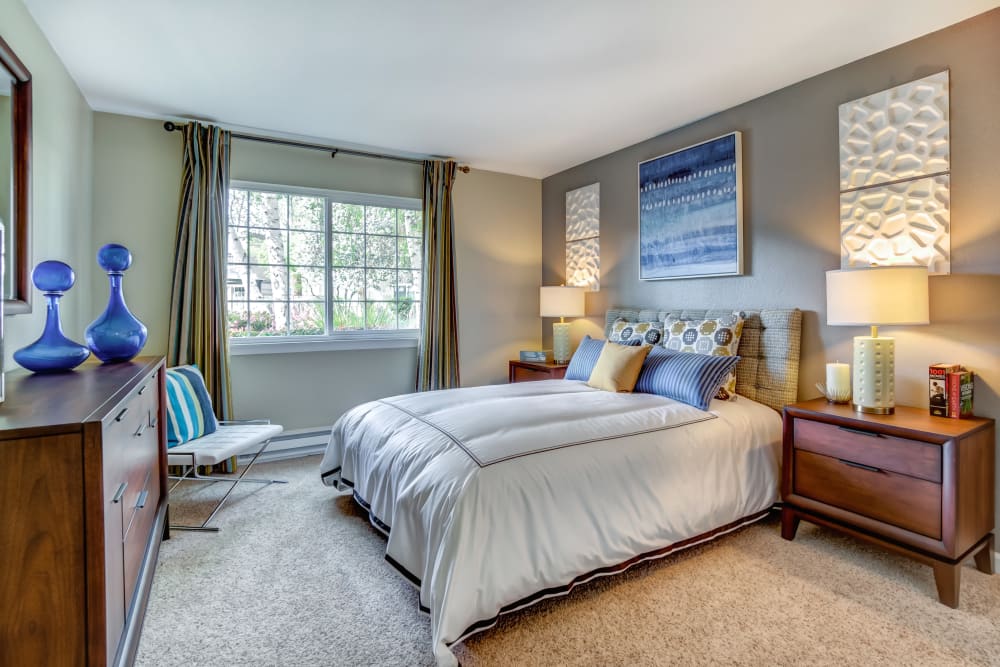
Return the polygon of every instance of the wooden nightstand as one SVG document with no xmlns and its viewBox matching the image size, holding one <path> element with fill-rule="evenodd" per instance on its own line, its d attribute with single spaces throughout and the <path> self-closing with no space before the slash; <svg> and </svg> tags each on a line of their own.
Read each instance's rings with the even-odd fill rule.
<svg viewBox="0 0 1000 667">
<path fill-rule="evenodd" d="M 518 382 L 555 379 L 561 379 L 564 377 L 568 364 L 561 364 L 549 362 L 527 362 L 516 360 L 509 360 L 509 383 Z"/>
<path fill-rule="evenodd" d="M 930 416 L 926 410 L 897 406 L 895 415 L 856 414 L 849 406 L 831 405 L 824 398 L 788 406 L 784 410 L 782 485 L 782 538 L 793 540 L 800 519 L 842 531 L 932 566 L 941 603 L 957 608 L 959 601 L 960 564 L 972 555 L 979 571 L 993 574 L 994 522 L 994 419 L 975 418 L 961 420 Z"/>
</svg>

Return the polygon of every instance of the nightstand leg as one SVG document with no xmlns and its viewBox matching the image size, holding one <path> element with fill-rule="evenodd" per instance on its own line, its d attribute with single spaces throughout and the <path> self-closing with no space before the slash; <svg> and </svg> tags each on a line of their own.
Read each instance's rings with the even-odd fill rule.
<svg viewBox="0 0 1000 667">
<path fill-rule="evenodd" d="M 796 534 L 800 521 L 799 517 L 792 510 L 787 507 L 783 507 L 781 511 L 781 536 L 786 540 L 793 540 Z"/>
<path fill-rule="evenodd" d="M 934 575 L 940 602 L 952 608 L 957 608 L 959 604 L 960 580 L 960 564 L 953 565 L 946 563 L 935 563 L 933 566 Z"/>
<path fill-rule="evenodd" d="M 993 552 L 995 547 L 995 536 L 991 533 L 988 537 L 986 544 L 974 556 L 976 566 L 979 571 L 988 574 L 994 574 Z"/>
</svg>

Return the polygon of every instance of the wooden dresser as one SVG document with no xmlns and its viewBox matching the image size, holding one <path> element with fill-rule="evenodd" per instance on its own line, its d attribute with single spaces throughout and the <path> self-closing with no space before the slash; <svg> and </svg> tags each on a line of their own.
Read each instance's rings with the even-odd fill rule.
<svg viewBox="0 0 1000 667">
<path fill-rule="evenodd" d="M 166 448 L 163 358 L 146 357 L 107 366 L 90 362 L 69 373 L 36 375 L 21 371 L 8 374 L 6 400 L 0 407 L 0 665 L 129 665 L 134 658 L 159 546 L 167 525 Z"/>
<path fill-rule="evenodd" d="M 972 556 L 981 572 L 993 573 L 995 430 L 993 419 L 974 418 L 961 420 L 930 416 L 927 410 L 897 406 L 894 415 L 857 414 L 848 406 L 831 405 L 821 398 L 784 408 L 784 448 L 782 478 L 782 537 L 793 539 L 800 519 L 831 527 L 933 566 L 940 602 L 955 608 L 959 603 L 961 563 Z"/>
</svg>

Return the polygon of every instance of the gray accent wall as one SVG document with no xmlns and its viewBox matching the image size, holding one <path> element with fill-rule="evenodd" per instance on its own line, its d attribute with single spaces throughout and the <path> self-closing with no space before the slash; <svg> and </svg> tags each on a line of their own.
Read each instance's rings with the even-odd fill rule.
<svg viewBox="0 0 1000 667">
<path fill-rule="evenodd" d="M 603 313 L 610 305 L 653 305 L 690 308 L 797 307 L 805 311 L 799 397 L 803 399 L 819 395 L 813 384 L 823 380 L 825 361 L 851 360 L 853 335 L 867 335 L 862 327 L 830 327 L 825 324 L 825 271 L 839 268 L 838 104 L 949 68 L 951 73 L 952 275 L 931 278 L 930 326 L 883 327 L 882 334 L 896 337 L 897 403 L 927 407 L 927 365 L 938 362 L 962 363 L 977 372 L 975 408 L 977 414 L 1000 419 L 1000 184 L 1000 10 L 993 11 L 809 79 L 667 133 L 543 179 L 543 284 L 560 284 L 564 278 L 565 192 L 597 181 L 601 184 L 601 292 L 587 295 L 587 318 L 574 323 L 573 336 L 602 335 Z M 744 254 L 745 276 L 647 282 L 638 280 L 637 163 L 736 130 L 743 132 Z M 544 320 L 543 335 L 551 346 L 551 320 Z"/>
</svg>

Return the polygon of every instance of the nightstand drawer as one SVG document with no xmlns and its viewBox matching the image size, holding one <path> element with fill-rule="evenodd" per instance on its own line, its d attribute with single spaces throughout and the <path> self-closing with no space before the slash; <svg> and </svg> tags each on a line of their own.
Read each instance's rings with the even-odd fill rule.
<svg viewBox="0 0 1000 667">
<path fill-rule="evenodd" d="M 794 452 L 794 493 L 935 539 L 941 539 L 941 485 L 865 464 L 859 460 L 826 456 L 801 449 Z"/>
<path fill-rule="evenodd" d="M 941 446 L 923 442 L 890 436 L 861 428 L 844 428 L 831 424 L 805 419 L 794 419 L 794 447 L 798 450 L 805 450 L 836 459 L 843 459 L 939 484 L 942 480 Z"/>
</svg>

